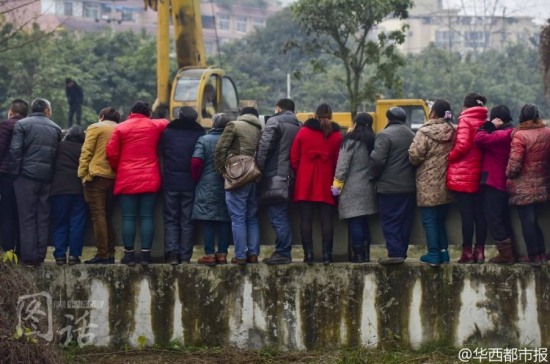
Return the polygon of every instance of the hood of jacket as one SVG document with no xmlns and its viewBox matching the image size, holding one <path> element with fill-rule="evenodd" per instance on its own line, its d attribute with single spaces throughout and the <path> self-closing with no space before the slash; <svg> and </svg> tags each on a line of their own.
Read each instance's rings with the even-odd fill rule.
<svg viewBox="0 0 550 364">
<path fill-rule="evenodd" d="M 423 126 L 419 128 L 418 132 L 420 132 L 432 140 L 438 143 L 446 143 L 452 141 L 455 136 L 456 131 L 453 125 L 446 121 L 442 118 L 438 119 L 432 119 L 427 121 Z"/>
<path fill-rule="evenodd" d="M 237 120 L 242 121 L 244 121 L 255 126 L 259 128 L 261 128 L 261 124 L 259 118 L 252 114 L 245 114 L 238 117 Z"/>
<path fill-rule="evenodd" d="M 535 120 L 529 120 L 521 123 L 516 127 L 512 133 L 513 136 L 517 131 L 523 130 L 526 130 L 542 128 L 546 127 L 546 125 L 543 121 Z"/>
<path fill-rule="evenodd" d="M 310 118 L 312 119 L 308 119 L 305 123 L 304 126 L 313 130 L 322 131 L 321 127 L 321 123 L 320 120 L 314 118 Z M 331 122 L 333 132 L 338 132 L 340 131 L 340 127 L 337 123 L 333 122 Z"/>
<path fill-rule="evenodd" d="M 479 119 L 486 120 L 488 116 L 488 110 L 486 107 L 482 106 L 476 106 L 463 110 L 461 113 L 459 119 L 462 118 L 466 118 Z"/>
</svg>

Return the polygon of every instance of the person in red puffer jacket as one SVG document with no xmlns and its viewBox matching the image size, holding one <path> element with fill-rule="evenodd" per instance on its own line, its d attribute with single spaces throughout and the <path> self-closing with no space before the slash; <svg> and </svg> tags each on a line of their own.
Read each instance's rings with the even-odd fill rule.
<svg viewBox="0 0 550 364">
<path fill-rule="evenodd" d="M 447 189 L 456 192 L 462 223 L 463 248 L 459 263 L 484 263 L 484 248 L 487 232 L 487 227 L 483 210 L 481 196 L 479 192 L 479 185 L 480 181 L 482 153 L 480 148 L 474 144 L 474 136 L 487 119 L 488 111 L 484 105 L 487 101 L 486 97 L 475 93 L 469 93 L 464 97 L 462 113 L 459 117 L 456 140 L 455 144 L 448 158 L 449 164 L 447 172 Z M 474 230 L 476 234 L 476 244 L 475 251 L 472 251 Z"/>
<path fill-rule="evenodd" d="M 512 241 L 513 234 L 510 219 L 509 202 L 509 196 L 506 190 L 506 177 L 505 173 L 508 162 L 511 146 L 513 126 L 510 111 L 505 105 L 497 105 L 491 109 L 489 118 L 475 136 L 474 143 L 483 150 L 481 177 L 481 191 L 485 216 L 493 237 L 496 241 L 499 255 L 489 260 L 490 263 L 501 264 L 511 264 L 515 262 L 515 258 Z"/>
<path fill-rule="evenodd" d="M 120 204 L 122 216 L 122 236 L 124 247 L 124 256 L 120 262 L 132 266 L 136 263 L 134 248 L 136 229 L 136 219 L 139 215 L 141 235 L 141 265 L 148 265 L 151 259 L 151 248 L 154 235 L 154 226 L 153 217 L 155 197 L 161 186 L 161 179 L 157 148 L 162 133 L 168 125 L 168 119 L 151 120 L 152 111 L 147 103 L 139 101 L 132 108 L 126 121 L 117 125 L 106 147 L 106 155 L 110 165 L 116 173 L 114 193 L 120 196 Z"/>
<path fill-rule="evenodd" d="M 542 120 L 537 107 L 531 104 L 527 104 L 522 107 L 519 118 L 520 125 L 512 131 L 512 140 L 510 156 L 506 170 L 507 184 L 507 190 L 510 194 L 510 204 L 517 206 L 517 210 L 521 224 L 528 255 L 519 259 L 520 263 L 527 264 L 538 267 L 546 261 L 544 237 L 537 220 L 543 203 L 550 198 L 550 176 L 549 172 L 550 156 L 550 130 Z"/>
</svg>

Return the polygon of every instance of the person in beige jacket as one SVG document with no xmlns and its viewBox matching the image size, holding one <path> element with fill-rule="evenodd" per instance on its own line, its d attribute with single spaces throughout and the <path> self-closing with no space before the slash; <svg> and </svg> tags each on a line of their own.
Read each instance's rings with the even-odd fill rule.
<svg viewBox="0 0 550 364">
<path fill-rule="evenodd" d="M 106 157 L 106 146 L 116 125 L 120 122 L 120 115 L 113 107 L 108 107 L 101 110 L 99 114 L 99 121 L 89 126 L 87 130 L 79 161 L 78 176 L 82 181 L 84 188 L 84 197 L 89 206 L 97 251 L 95 258 L 85 261 L 86 264 L 113 264 L 115 251 L 114 244 L 114 232 L 110 217 L 113 194 L 115 174 Z"/>
<path fill-rule="evenodd" d="M 452 200 L 451 192 L 446 189 L 446 175 L 448 163 L 448 156 L 453 147 L 456 131 L 450 121 L 452 117 L 450 104 L 444 100 L 436 100 L 432 107 L 428 120 L 418 131 L 409 149 L 409 161 L 416 166 L 417 204 L 421 209 L 423 226 L 425 230 L 428 248 L 428 254 L 421 257 L 420 261 L 434 266 L 449 262 L 448 243 L 445 222 L 449 205 Z"/>
</svg>

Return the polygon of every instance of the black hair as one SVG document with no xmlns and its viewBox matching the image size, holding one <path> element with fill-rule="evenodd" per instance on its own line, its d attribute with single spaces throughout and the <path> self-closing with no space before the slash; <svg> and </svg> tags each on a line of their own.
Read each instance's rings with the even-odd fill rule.
<svg viewBox="0 0 550 364">
<path fill-rule="evenodd" d="M 463 107 L 468 108 L 478 106 L 485 106 L 486 101 L 487 103 L 487 98 L 484 96 L 474 92 L 470 93 L 468 93 L 464 98 L 463 103 Z"/>
<path fill-rule="evenodd" d="M 490 115 L 489 119 L 492 120 L 496 118 L 500 119 L 505 123 L 511 122 L 512 120 L 511 114 L 509 109 L 507 106 L 503 105 L 497 105 L 490 110 Z"/>
<path fill-rule="evenodd" d="M 74 142 L 80 143 L 84 143 L 85 138 L 85 134 L 83 129 L 80 125 L 75 125 L 70 128 L 65 136 L 64 140 Z"/>
<path fill-rule="evenodd" d="M 29 107 L 29 103 L 24 100 L 19 98 L 12 100 L 9 110 L 14 114 L 16 114 L 25 117 L 28 115 Z"/>
<path fill-rule="evenodd" d="M 288 98 L 282 98 L 277 102 L 276 106 L 285 111 L 290 111 L 294 113 L 295 111 L 295 105 L 294 101 Z"/>
<path fill-rule="evenodd" d="M 147 117 L 151 117 L 152 113 L 151 109 L 148 103 L 147 103 L 143 101 L 137 101 L 132 107 L 130 111 L 130 113 L 135 113 L 143 115 Z"/>
<path fill-rule="evenodd" d="M 31 111 L 34 113 L 44 113 L 45 109 L 50 109 L 51 111 L 51 105 L 49 101 L 45 99 L 39 98 L 32 100 L 31 107 Z"/>
<path fill-rule="evenodd" d="M 449 102 L 443 99 L 437 99 L 433 104 L 431 108 L 431 113 L 434 113 L 437 118 L 443 118 L 450 121 L 452 118 L 451 106 Z"/>
<path fill-rule="evenodd" d="M 323 133 L 326 139 L 333 131 L 332 126 L 332 108 L 327 103 L 323 103 L 318 105 L 316 109 L 315 116 L 319 119 L 321 128 Z"/>
<path fill-rule="evenodd" d="M 65 83 L 67 84 L 71 82 L 75 82 L 74 81 L 73 79 L 68 77 L 68 78 L 65 79 Z"/>
<path fill-rule="evenodd" d="M 372 116 L 368 113 L 364 112 L 360 112 L 355 116 L 353 120 L 354 124 L 353 130 L 345 134 L 344 141 L 342 145 L 342 149 L 346 145 L 351 146 L 351 143 L 347 143 L 348 140 L 357 140 L 365 144 L 369 153 L 370 154 L 374 148 L 375 136 L 374 132 L 372 128 L 373 120 Z"/>
<path fill-rule="evenodd" d="M 100 111 L 99 116 L 101 118 L 118 123 L 120 122 L 120 114 L 117 110 L 112 107 L 106 107 Z"/>
<path fill-rule="evenodd" d="M 251 114 L 256 115 L 254 116 L 259 117 L 259 114 L 256 108 L 250 107 L 245 107 L 241 109 L 240 115 Z"/>
<path fill-rule="evenodd" d="M 525 104 L 521 109 L 519 117 L 519 122 L 522 123 L 531 120 L 537 122 L 535 121 L 540 121 L 540 115 L 539 110 L 536 105 L 532 104 Z"/>
<path fill-rule="evenodd" d="M 218 113 L 212 116 L 212 128 L 217 129 L 224 129 L 229 122 L 230 120 L 229 116 L 228 116 L 224 113 Z"/>
</svg>

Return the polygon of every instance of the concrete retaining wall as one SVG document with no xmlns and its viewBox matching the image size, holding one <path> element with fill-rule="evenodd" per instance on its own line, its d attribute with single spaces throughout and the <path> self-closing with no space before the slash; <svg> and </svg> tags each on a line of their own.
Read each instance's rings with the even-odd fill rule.
<svg viewBox="0 0 550 364">
<path fill-rule="evenodd" d="M 489 347 L 550 346 L 550 270 L 546 267 L 539 269 L 523 266 L 465 266 L 454 264 L 436 268 L 413 263 L 392 267 L 385 267 L 374 264 L 357 265 L 338 263 L 329 266 L 297 264 L 272 268 L 263 264 L 240 267 L 228 265 L 212 268 L 195 265 L 155 265 L 131 268 L 123 265 L 58 267 L 48 264 L 25 274 L 32 274 L 44 295 L 51 297 L 53 331 L 64 341 L 69 331 L 80 344 L 103 346 L 130 347 L 153 343 L 166 345 L 175 342 L 185 345 L 231 346 L 256 349 L 266 346 L 303 350 L 359 345 L 374 347 L 389 339 L 414 348 L 434 342 L 461 347 L 469 343 Z"/>
</svg>

